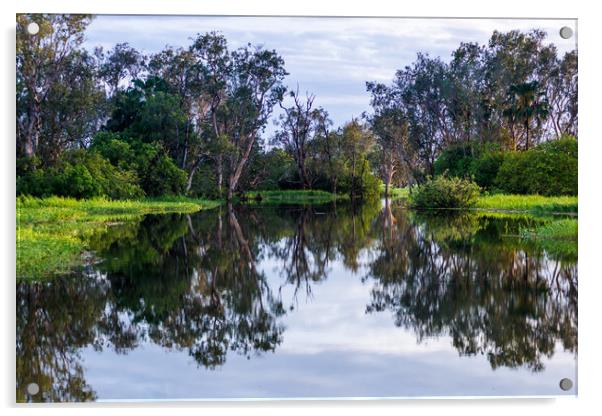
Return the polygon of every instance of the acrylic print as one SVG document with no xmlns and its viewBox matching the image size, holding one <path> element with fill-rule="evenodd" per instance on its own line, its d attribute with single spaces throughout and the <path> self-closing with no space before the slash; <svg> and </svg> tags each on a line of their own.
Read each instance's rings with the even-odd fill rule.
<svg viewBox="0 0 602 416">
<path fill-rule="evenodd" d="M 16 18 L 16 159 L 17 166 L 16 397 L 18 402 L 432 397 L 467 396 L 552 396 L 577 394 L 577 307 L 578 285 L 577 220 L 577 29 L 575 20 L 68 15 L 19 14 Z"/>
</svg>

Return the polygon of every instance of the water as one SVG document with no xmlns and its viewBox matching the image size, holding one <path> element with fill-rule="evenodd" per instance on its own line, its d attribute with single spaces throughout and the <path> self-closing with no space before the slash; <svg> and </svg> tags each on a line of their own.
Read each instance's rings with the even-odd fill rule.
<svg viewBox="0 0 602 416">
<path fill-rule="evenodd" d="M 96 260 L 79 272 L 40 283 L 17 282 L 17 400 L 22 401 L 75 401 L 102 400 L 256 398 L 548 395 L 576 394 L 577 386 L 564 393 L 558 383 L 565 376 L 576 382 L 577 338 L 577 259 L 567 255 L 552 255 L 516 237 L 519 229 L 544 219 L 517 215 L 482 214 L 425 215 L 396 206 L 372 204 L 361 207 L 339 206 L 248 206 L 224 207 L 191 215 L 148 216 L 139 222 L 116 224 L 92 239 Z M 28 383 L 37 382 L 41 392 L 33 398 L 25 394 Z"/>
</svg>

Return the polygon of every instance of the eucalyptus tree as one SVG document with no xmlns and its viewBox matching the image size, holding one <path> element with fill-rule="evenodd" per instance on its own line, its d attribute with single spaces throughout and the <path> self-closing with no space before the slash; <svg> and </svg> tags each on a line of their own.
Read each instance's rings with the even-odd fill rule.
<svg viewBox="0 0 602 416">
<path fill-rule="evenodd" d="M 254 47 L 250 44 L 233 51 L 228 50 L 226 39 L 220 34 L 214 32 L 197 36 L 190 48 L 200 68 L 198 74 L 203 77 L 205 93 L 199 96 L 199 101 L 207 110 L 207 120 L 212 128 L 211 138 L 216 144 L 218 177 L 220 190 L 223 176 L 227 174 L 227 199 L 231 200 L 237 188 L 254 146 L 265 127 L 275 105 L 282 100 L 285 88 L 281 83 L 287 74 L 284 68 L 284 61 L 275 51 Z"/>
<path fill-rule="evenodd" d="M 317 135 L 314 141 L 314 162 L 317 170 L 323 171 L 330 184 L 332 193 L 337 195 L 338 183 L 340 178 L 344 175 L 346 166 L 344 155 L 342 128 L 333 130 L 333 123 L 326 110 L 321 110 L 317 116 Z"/>
<path fill-rule="evenodd" d="M 51 97 L 61 102 L 71 93 L 75 94 L 79 100 L 85 100 L 88 91 L 80 87 L 95 89 L 90 79 L 90 62 L 86 54 L 80 50 L 84 37 L 84 31 L 93 18 L 89 15 L 37 14 L 21 14 L 17 16 L 16 35 L 16 67 L 17 147 L 18 155 L 30 157 L 38 155 L 41 143 L 47 137 L 42 134 L 48 117 L 44 116 L 43 112 L 53 111 L 46 102 Z M 87 105 L 84 110 L 70 106 L 53 120 L 60 123 L 59 130 L 63 127 L 69 127 L 82 121 L 80 114 L 88 112 L 83 118 L 93 117 L 95 113 Z M 39 27 L 38 33 L 34 35 L 29 33 L 27 28 L 30 23 L 37 23 Z"/>
<path fill-rule="evenodd" d="M 389 190 L 395 175 L 400 175 L 405 171 L 411 171 L 413 167 L 413 156 L 415 152 L 413 147 L 409 140 L 408 129 L 408 122 L 403 110 L 403 106 L 397 105 L 394 91 L 379 83 L 367 83 L 367 89 L 372 95 L 371 104 L 374 110 L 374 114 L 368 117 L 368 121 L 374 134 L 378 150 L 380 175 L 385 185 L 385 198 L 389 197 Z"/>
<path fill-rule="evenodd" d="M 281 145 L 294 158 L 302 188 L 307 189 L 312 187 L 312 173 L 308 169 L 308 160 L 311 156 L 310 151 L 312 143 L 320 132 L 320 127 L 323 126 L 325 116 L 325 110 L 319 107 L 314 109 L 315 95 L 307 93 L 305 99 L 302 99 L 299 94 L 299 87 L 294 91 L 287 93 L 292 100 L 291 106 L 286 106 L 281 102 L 279 105 L 283 112 L 278 119 L 278 123 L 280 128 L 276 133 L 272 141 L 275 144 Z"/>
<path fill-rule="evenodd" d="M 511 88 L 537 81 L 542 91 L 546 91 L 551 77 L 549 72 L 553 69 L 556 55 L 556 49 L 554 45 L 545 43 L 546 33 L 540 30 L 525 32 L 515 30 L 504 33 L 495 31 L 492 35 L 483 53 L 485 62 L 484 87 L 491 123 L 498 126 L 496 133 L 496 140 L 502 143 L 507 142 L 509 137 L 511 146 L 525 136 L 523 123 L 517 126 L 514 119 L 508 116 L 506 112 L 508 105 L 508 94 Z M 544 132 L 538 131 L 535 138 L 537 141 Z"/>
<path fill-rule="evenodd" d="M 342 130 L 342 140 L 343 154 L 350 168 L 350 192 L 352 199 L 356 197 L 362 197 L 365 191 L 363 182 L 366 176 L 370 175 L 367 157 L 374 145 L 374 137 L 367 127 L 354 118 L 353 120 L 345 125 Z"/>
<path fill-rule="evenodd" d="M 94 53 L 99 62 L 98 75 L 106 84 L 108 96 L 112 96 L 119 90 L 127 86 L 130 81 L 139 77 L 145 71 L 145 56 L 127 43 L 118 43 L 113 48 L 106 52 L 100 47 L 96 48 Z"/>
<path fill-rule="evenodd" d="M 549 119 L 555 136 L 559 137 L 565 134 L 571 135 L 577 137 L 578 133 L 578 62 L 577 51 L 573 50 L 565 54 L 562 59 L 557 60 L 555 67 L 551 73 L 547 85 L 546 95 L 549 106 Z"/>
</svg>

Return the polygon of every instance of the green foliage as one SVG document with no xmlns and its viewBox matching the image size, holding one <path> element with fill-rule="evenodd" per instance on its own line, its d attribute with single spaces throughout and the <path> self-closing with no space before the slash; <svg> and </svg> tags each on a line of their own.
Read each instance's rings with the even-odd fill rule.
<svg viewBox="0 0 602 416">
<path fill-rule="evenodd" d="M 478 200 L 476 206 L 478 208 L 492 210 L 517 211 L 528 211 L 538 213 L 577 213 L 578 209 L 578 201 L 577 197 L 569 196 L 561 196 L 549 197 L 538 195 L 517 195 L 495 194 L 482 196 Z"/>
<path fill-rule="evenodd" d="M 71 198 L 51 197 L 42 199 L 22 196 L 16 200 L 17 224 L 17 278 L 36 278 L 64 273 L 77 266 L 81 266 L 85 261 L 82 254 L 91 248 L 91 242 L 96 240 L 99 233 L 106 233 L 113 223 L 120 221 L 138 221 L 147 213 L 168 213 L 172 212 L 191 213 L 201 209 L 215 207 L 218 203 L 210 201 L 178 198 L 129 201 L 114 201 L 103 199 L 78 200 Z"/>
<path fill-rule="evenodd" d="M 445 174 L 449 176 L 463 178 L 470 178 L 483 189 L 492 189 L 495 185 L 495 181 L 499 168 L 504 160 L 504 152 L 498 150 L 491 146 L 459 145 L 461 146 L 452 146 L 442 152 L 435 162 L 434 167 L 435 175 L 441 175 Z"/>
<path fill-rule="evenodd" d="M 578 195 L 578 162 L 577 158 L 578 148 L 577 140 L 569 136 L 564 136 L 558 140 L 543 143 L 528 151 L 507 153 L 496 177 L 496 186 L 504 192 L 516 194 L 565 195 Z"/>
<path fill-rule="evenodd" d="M 65 152 L 63 159 L 53 166 L 46 168 L 41 167 L 35 160 L 20 160 L 18 164 L 17 195 L 29 195 L 39 197 L 54 195 L 78 198 L 106 197 L 114 199 L 126 199 L 143 197 L 144 193 L 137 183 L 138 179 L 135 173 L 112 165 L 110 162 L 97 153 L 80 150 Z"/>
<path fill-rule="evenodd" d="M 94 138 L 91 150 L 100 154 L 115 166 L 124 169 L 136 172 L 141 187 L 147 196 L 174 195 L 179 195 L 184 192 L 186 181 L 186 173 L 177 167 L 173 161 L 163 149 L 159 143 L 145 143 L 139 139 L 129 138 L 112 132 L 100 132 Z"/>
<path fill-rule="evenodd" d="M 498 171 L 504 160 L 505 153 L 501 151 L 494 151 L 490 152 L 485 152 L 471 162 L 471 171 L 473 179 L 480 187 L 487 189 L 491 189 L 495 187 Z"/>
<path fill-rule="evenodd" d="M 260 191 L 250 192 L 244 195 L 246 196 L 250 202 L 259 202 L 263 204 L 319 204 L 331 202 L 342 198 L 342 196 L 333 194 L 329 192 L 318 190 L 292 190 L 272 191 L 268 190 L 266 191 Z"/>
<path fill-rule="evenodd" d="M 578 254 L 578 223 L 577 219 L 561 219 L 563 220 L 552 221 L 533 228 L 522 228 L 520 231 L 521 238 L 526 240 L 535 242 L 535 244 L 543 249 L 554 258 L 576 262 Z"/>
<path fill-rule="evenodd" d="M 415 186 L 411 188 L 409 197 L 410 205 L 416 208 L 467 208 L 475 205 L 479 196 L 480 190 L 479 186 L 470 180 L 458 178 L 448 178 L 443 176 L 439 176 L 429 180 L 423 184 Z"/>
</svg>

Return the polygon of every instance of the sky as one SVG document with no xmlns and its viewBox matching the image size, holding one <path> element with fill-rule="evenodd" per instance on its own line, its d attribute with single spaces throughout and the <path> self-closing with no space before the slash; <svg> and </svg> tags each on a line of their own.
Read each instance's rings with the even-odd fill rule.
<svg viewBox="0 0 602 416">
<path fill-rule="evenodd" d="M 548 41 L 555 44 L 561 54 L 576 47 L 576 20 L 468 19 L 362 18 L 271 17 L 165 16 L 100 15 L 88 27 L 85 47 L 102 46 L 108 50 L 118 43 L 127 42 L 132 46 L 146 53 L 158 52 L 167 45 L 187 47 L 197 33 L 220 31 L 225 35 L 232 49 L 250 43 L 275 50 L 285 59 L 285 66 L 289 74 L 284 82 L 291 88 L 299 87 L 301 93 L 310 92 L 316 96 L 314 104 L 327 108 L 336 127 L 369 109 L 369 95 L 365 89 L 365 81 L 391 82 L 396 70 L 412 63 L 419 51 L 449 61 L 452 52 L 463 42 L 486 43 L 494 30 L 500 31 L 540 29 L 548 32 Z M 559 31 L 562 26 L 571 26 L 575 35 L 567 40 L 560 38 Z M 268 135 L 275 130 L 271 122 L 266 131 Z"/>
</svg>

